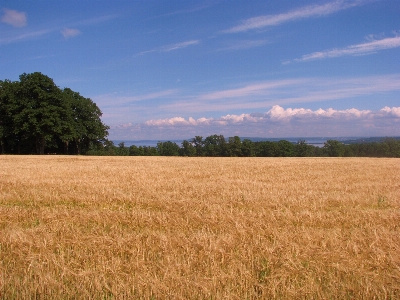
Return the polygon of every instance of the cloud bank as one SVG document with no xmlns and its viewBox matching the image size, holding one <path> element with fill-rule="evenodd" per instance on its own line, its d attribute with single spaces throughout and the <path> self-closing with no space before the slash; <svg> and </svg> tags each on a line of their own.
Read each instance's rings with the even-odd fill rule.
<svg viewBox="0 0 400 300">
<path fill-rule="evenodd" d="M 337 110 L 332 108 L 313 110 L 305 108 L 284 108 L 275 104 L 271 109 L 264 113 L 244 113 L 239 115 L 233 114 L 224 115 L 218 118 L 201 118 L 195 119 L 191 117 L 187 118 L 179 117 L 149 120 L 140 124 L 129 124 L 113 126 L 110 131 L 111 138 L 132 140 L 139 139 L 167 139 L 191 138 L 197 135 L 207 136 L 213 134 L 222 134 L 227 137 L 232 135 L 263 137 L 303 137 L 322 136 L 326 137 L 333 136 L 389 136 L 400 135 L 400 107 L 384 107 L 378 111 L 366 110 L 359 110 L 355 108 L 343 110 Z"/>
</svg>

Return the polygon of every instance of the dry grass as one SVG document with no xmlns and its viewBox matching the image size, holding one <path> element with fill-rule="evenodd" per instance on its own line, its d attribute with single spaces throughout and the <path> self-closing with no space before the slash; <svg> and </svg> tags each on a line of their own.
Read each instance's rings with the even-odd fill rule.
<svg viewBox="0 0 400 300">
<path fill-rule="evenodd" d="M 96 299 L 258 299 L 264 298 L 351 299 L 400 299 L 400 159 L 274 158 L 195 158 L 129 157 L 0 156 L 0 298 L 9 299 L 75 298 Z"/>
</svg>

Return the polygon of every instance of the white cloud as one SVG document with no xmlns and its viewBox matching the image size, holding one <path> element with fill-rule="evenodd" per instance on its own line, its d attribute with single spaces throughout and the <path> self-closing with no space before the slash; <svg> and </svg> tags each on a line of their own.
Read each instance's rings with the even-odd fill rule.
<svg viewBox="0 0 400 300">
<path fill-rule="evenodd" d="M 61 30 L 61 34 L 65 37 L 64 38 L 68 39 L 68 38 L 77 36 L 77 35 L 81 34 L 80 30 L 72 28 L 63 28 L 65 29 Z"/>
<path fill-rule="evenodd" d="M 300 119 L 317 118 L 322 118 L 351 119 L 365 117 L 372 113 L 370 110 L 359 110 L 354 108 L 345 110 L 335 110 L 331 108 L 326 110 L 320 109 L 313 111 L 309 109 L 299 108 L 294 109 L 290 108 L 284 109 L 278 105 L 274 105 L 265 115 L 272 120 L 284 121 L 286 122 L 291 120 L 294 118 Z"/>
<path fill-rule="evenodd" d="M 1 19 L 2 22 L 12 25 L 14 27 L 22 27 L 26 26 L 27 22 L 27 20 L 25 12 L 20 12 L 15 10 L 5 9 L 7 8 L 3 9 L 4 13 L 4 14 Z"/>
<path fill-rule="evenodd" d="M 173 118 L 165 119 L 153 120 L 149 120 L 144 123 L 145 125 L 152 126 L 168 126 L 185 125 L 189 125 L 190 123 L 190 122 L 181 117 L 175 117 Z"/>
<path fill-rule="evenodd" d="M 322 16 L 327 15 L 346 9 L 363 4 L 366 1 L 359 0 L 353 1 L 339 0 L 319 5 L 315 5 L 307 6 L 284 13 L 275 15 L 268 15 L 255 17 L 242 21 L 242 23 L 229 29 L 224 31 L 226 33 L 233 33 L 242 32 L 255 29 L 258 29 L 270 26 L 276 26 L 284 23 L 306 18 Z"/>
<path fill-rule="evenodd" d="M 143 123 L 134 125 L 130 124 L 111 127 L 111 137 L 122 136 L 127 139 L 170 139 L 189 138 L 198 135 L 206 136 L 217 133 L 226 136 L 231 136 L 235 135 L 244 136 L 273 137 L 350 136 L 389 136 L 400 135 L 400 107 L 385 107 L 377 111 L 352 109 L 337 110 L 332 108 L 313 110 L 306 108 L 284 108 L 275 104 L 271 109 L 264 113 L 235 115 L 231 114 L 215 118 L 200 118 L 196 120 L 192 118 L 175 117 L 163 119 L 149 120 Z"/>
<path fill-rule="evenodd" d="M 163 46 L 153 49 L 144 51 L 137 54 L 135 55 L 142 55 L 154 52 L 167 52 L 184 48 L 194 45 L 196 45 L 200 43 L 200 40 L 189 40 L 191 41 L 180 42 L 182 43 L 171 44 Z"/>
<path fill-rule="evenodd" d="M 179 126 L 184 125 L 189 126 L 208 125 L 215 120 L 212 118 L 200 118 L 196 120 L 190 116 L 188 120 L 187 120 L 182 117 L 174 117 L 172 118 L 161 119 L 153 120 L 149 120 L 143 123 L 144 125 L 151 126 L 163 127 L 168 126 Z"/>
<path fill-rule="evenodd" d="M 297 85 L 302 83 L 305 79 L 287 79 L 283 80 L 269 81 L 266 82 L 256 83 L 248 85 L 242 88 L 231 89 L 218 91 L 204 94 L 198 97 L 199 100 L 213 100 L 231 98 L 244 97 L 252 95 L 258 95 L 263 94 L 264 96 L 266 92 L 278 88 L 286 86 Z"/>
<path fill-rule="evenodd" d="M 287 122 L 296 119 L 302 119 L 311 121 L 312 118 L 334 118 L 338 120 L 341 119 L 354 119 L 377 115 L 378 114 L 368 110 L 360 110 L 353 108 L 345 110 L 337 110 L 330 108 L 326 110 L 322 109 L 321 108 L 315 111 L 303 108 L 289 108 L 285 109 L 278 105 L 274 105 L 270 110 L 263 114 L 257 116 L 250 114 L 233 115 L 229 114 L 216 119 L 212 118 L 203 118 L 196 120 L 190 117 L 187 121 L 184 117 L 176 117 L 164 119 L 153 120 L 149 120 L 143 123 L 148 126 L 169 126 L 184 125 L 188 126 L 209 125 L 215 124 L 222 125 L 245 123 L 265 122 L 274 121 Z M 400 107 L 394 107 L 392 108 L 386 107 L 379 111 L 400 118 Z"/>
<path fill-rule="evenodd" d="M 162 52 L 168 52 L 174 50 L 176 50 L 188 47 L 189 46 L 198 44 L 201 42 L 198 40 L 190 40 L 192 41 L 187 41 L 179 43 L 168 45 L 161 47 L 160 50 Z"/>
<path fill-rule="evenodd" d="M 400 47 L 400 36 L 389 38 L 385 38 L 380 40 L 376 40 L 365 43 L 348 46 L 349 47 L 338 49 L 334 49 L 311 53 L 311 54 L 304 55 L 300 58 L 292 61 L 298 62 L 302 62 L 312 60 L 328 58 L 332 58 L 351 55 L 365 55 L 375 53 L 380 50 L 395 48 Z M 291 61 L 287 61 L 286 64 Z"/>
<path fill-rule="evenodd" d="M 400 118 L 400 107 L 394 107 L 390 108 L 386 106 L 380 110 L 384 115 L 391 116 L 396 118 Z"/>
</svg>

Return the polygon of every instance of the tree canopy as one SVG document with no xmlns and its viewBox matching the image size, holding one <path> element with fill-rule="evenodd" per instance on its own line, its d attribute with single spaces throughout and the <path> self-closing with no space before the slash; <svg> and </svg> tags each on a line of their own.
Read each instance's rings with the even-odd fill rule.
<svg viewBox="0 0 400 300">
<path fill-rule="evenodd" d="M 100 147 L 106 139 L 109 127 L 101 121 L 102 112 L 90 98 L 86 98 L 68 88 L 60 89 L 51 78 L 39 72 L 20 75 L 19 80 L 14 82 L 8 80 L 0 81 L 0 135 L 1 153 L 35 154 L 53 153 L 76 154 L 83 154 L 92 149 Z"/>
</svg>

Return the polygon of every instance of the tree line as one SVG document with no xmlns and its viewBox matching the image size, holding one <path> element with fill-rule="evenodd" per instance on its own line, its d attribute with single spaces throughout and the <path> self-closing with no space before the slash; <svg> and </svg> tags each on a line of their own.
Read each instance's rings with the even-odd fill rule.
<svg viewBox="0 0 400 300">
<path fill-rule="evenodd" d="M 277 142 L 267 141 L 260 141 L 254 142 L 248 139 L 241 140 L 238 136 L 230 137 L 227 139 L 222 135 L 212 135 L 205 138 L 201 136 L 196 136 L 192 139 L 183 141 L 180 146 L 174 142 L 169 141 L 163 142 L 158 142 L 156 147 L 146 146 L 134 146 L 126 147 L 123 142 L 116 146 L 110 141 L 106 142 L 104 147 L 100 150 L 89 151 L 88 155 L 107 155 L 130 156 L 158 156 L 221 157 L 400 157 L 400 140 L 393 138 L 385 138 L 378 142 L 357 143 L 345 144 L 336 140 L 327 140 L 323 147 L 319 147 L 307 144 L 304 140 L 300 140 L 295 143 L 290 142 L 286 140 L 281 140 Z"/>
<path fill-rule="evenodd" d="M 109 127 L 102 123 L 100 119 L 102 112 L 90 98 L 86 98 L 69 88 L 60 89 L 51 78 L 39 72 L 29 74 L 25 73 L 19 76 L 19 81 L 0 80 L 0 151 L 4 154 L 42 154 L 46 153 L 69 154 L 85 154 L 92 150 L 102 148 L 108 134 Z"/>
</svg>

